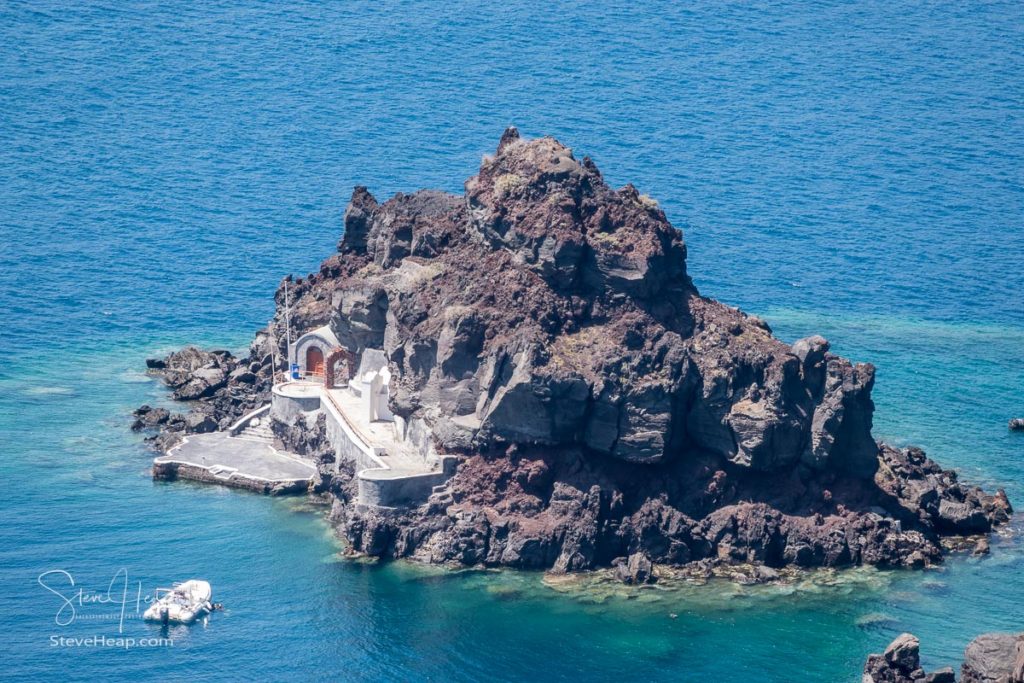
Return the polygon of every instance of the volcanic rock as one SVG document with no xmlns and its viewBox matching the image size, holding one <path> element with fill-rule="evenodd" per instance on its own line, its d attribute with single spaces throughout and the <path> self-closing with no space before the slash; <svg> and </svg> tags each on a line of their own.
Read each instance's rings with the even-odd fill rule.
<svg viewBox="0 0 1024 683">
<path fill-rule="evenodd" d="M 1024 634 L 989 633 L 979 636 L 969 644 L 964 653 L 964 661 L 961 668 L 961 683 L 1024 683 Z M 863 683 L 955 683 L 955 671 L 948 667 L 926 674 L 920 665 L 919 640 L 911 634 L 905 633 L 895 639 L 886 649 L 882 655 L 874 654 L 868 656 L 862 678 Z"/>
<path fill-rule="evenodd" d="M 335 499 L 332 516 L 353 552 L 430 562 L 578 571 L 626 559 L 625 576 L 651 576 L 645 564 L 714 566 L 754 563 L 769 567 L 872 565 L 913 568 L 942 561 L 941 535 L 983 535 L 1010 517 L 1009 501 L 960 482 L 916 448 L 897 449 L 872 439 L 874 367 L 833 355 L 826 340 L 815 335 L 789 345 L 775 338 L 766 322 L 701 295 L 689 277 L 685 242 L 656 202 L 630 185 L 612 189 L 593 163 L 552 138 L 527 141 L 511 128 L 459 195 L 424 190 L 380 202 L 361 186 L 352 193 L 338 250 L 307 278 L 288 278 L 276 292 L 277 313 L 267 329 L 258 332 L 246 358 L 191 347 L 151 364 L 151 371 L 222 428 L 268 400 L 273 373 L 285 367 L 285 285 L 288 291 L 292 337 L 327 324 L 346 351 L 380 350 L 391 374 L 389 409 L 399 418 L 427 425 L 437 452 L 461 458 L 454 477 L 420 507 L 386 510 L 356 505 L 352 474 L 328 452 L 318 425 L 274 423 L 274 433 L 285 447 L 323 461 L 323 485 Z M 183 424 L 186 431 L 209 425 L 202 420 Z"/>
<path fill-rule="evenodd" d="M 910 683 L 923 680 L 925 675 L 920 667 L 919 646 L 919 640 L 911 634 L 905 633 L 898 637 L 887 647 L 882 655 L 870 655 L 865 666 L 863 679 L 864 683 Z"/>
<path fill-rule="evenodd" d="M 656 578 L 653 573 L 653 565 L 648 556 L 640 551 L 631 555 L 626 559 L 619 562 L 616 566 L 615 577 L 624 583 L 637 585 L 656 582 Z"/>
<path fill-rule="evenodd" d="M 911 634 L 905 633 L 896 638 L 885 650 L 882 655 L 874 654 L 868 657 L 862 678 L 862 683 L 955 683 L 955 674 L 951 668 L 941 669 L 927 675 L 920 665 L 919 648 L 919 640 Z"/>
<path fill-rule="evenodd" d="M 989 633 L 980 636 L 971 642 L 966 649 L 961 670 L 961 683 L 1024 683 L 1024 634 Z"/>
<path fill-rule="evenodd" d="M 136 418 L 130 427 L 134 431 L 138 431 L 146 429 L 154 429 L 166 423 L 170 417 L 170 413 L 167 409 L 161 408 L 152 408 L 148 405 L 141 406 L 132 413 Z"/>
<path fill-rule="evenodd" d="M 212 416 L 196 412 L 191 412 L 186 416 L 185 421 L 186 430 L 191 433 L 205 433 L 215 431 L 219 425 Z"/>
</svg>

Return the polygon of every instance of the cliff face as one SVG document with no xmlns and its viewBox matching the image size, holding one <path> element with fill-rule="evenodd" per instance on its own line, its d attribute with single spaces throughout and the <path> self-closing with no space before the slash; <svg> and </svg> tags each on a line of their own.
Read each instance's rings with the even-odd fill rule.
<svg viewBox="0 0 1024 683">
<path fill-rule="evenodd" d="M 390 408 L 398 416 L 421 419 L 431 428 L 438 451 L 465 455 L 457 475 L 422 507 L 405 511 L 360 510 L 351 504 L 351 480 L 326 475 L 322 486 L 336 495 L 335 515 L 353 549 L 373 555 L 570 570 L 605 565 L 629 555 L 671 564 L 757 561 L 768 565 L 923 564 L 940 560 L 940 533 L 985 533 L 1010 514 L 1006 499 L 963 486 L 918 451 L 880 447 L 871 436 L 873 367 L 837 357 L 820 336 L 785 344 L 760 320 L 700 295 L 687 274 L 685 243 L 655 202 L 632 187 L 610 188 L 590 159 L 576 160 L 569 149 L 550 138 L 525 142 L 510 128 L 460 196 L 425 190 L 379 203 L 363 188 L 356 188 L 345 214 L 344 238 L 317 273 L 291 283 L 291 330 L 301 332 L 327 324 L 347 350 L 383 349 L 391 371 Z M 245 396 L 246 406 L 266 391 L 273 354 L 283 357 L 284 293 L 278 289 L 278 316 L 239 366 L 257 373 Z M 305 438 L 289 446 L 301 449 L 318 440 Z M 220 410 L 238 412 L 238 400 Z"/>
<path fill-rule="evenodd" d="M 579 163 L 567 148 L 551 138 L 525 142 L 510 128 L 494 156 L 465 184 L 465 197 L 425 191 L 379 203 L 358 187 L 347 210 L 340 252 L 302 291 L 301 308 L 309 298 L 321 303 L 319 318 L 329 322 L 341 342 L 357 353 L 367 347 L 384 348 L 397 378 L 392 393 L 396 414 L 426 417 L 446 451 L 478 451 L 508 444 L 581 447 L 628 462 L 653 465 L 696 449 L 718 454 L 737 467 L 765 472 L 798 468 L 843 470 L 867 478 L 875 471 L 877 449 L 870 434 L 873 368 L 830 355 L 826 341 L 813 337 L 792 348 L 773 338 L 765 323 L 699 295 L 687 274 L 684 239 L 654 202 L 631 187 L 611 189 L 588 158 Z"/>
</svg>

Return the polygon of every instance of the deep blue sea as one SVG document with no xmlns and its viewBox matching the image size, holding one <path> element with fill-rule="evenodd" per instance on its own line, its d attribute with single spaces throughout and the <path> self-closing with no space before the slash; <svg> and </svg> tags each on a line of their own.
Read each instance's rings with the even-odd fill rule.
<svg viewBox="0 0 1024 683">
<path fill-rule="evenodd" d="M 336 247 L 351 186 L 364 183 L 380 198 L 423 187 L 458 191 L 510 123 L 529 136 L 552 135 L 594 159 L 612 184 L 631 183 L 658 200 L 689 243 L 689 268 L 702 292 L 765 317 L 785 340 L 822 332 L 842 354 L 878 365 L 876 434 L 901 444 L 915 442 L 970 481 L 1004 488 L 1024 510 L 1024 435 L 1007 431 L 1007 419 L 1024 415 L 1024 8 L 1019 2 L 917 3 L 899 1 L 702 4 L 663 2 L 426 3 L 123 2 L 98 4 L 6 1 L 0 9 L 0 680 L 20 680 L 662 681 L 857 681 L 864 658 L 905 630 L 921 637 L 925 666 L 956 665 L 967 642 L 982 631 L 1024 629 L 1024 523 L 995 543 L 988 558 L 953 557 L 939 572 L 855 571 L 783 589 L 713 585 L 677 590 L 554 585 L 532 572 L 451 573 L 396 564 L 377 566 L 342 561 L 321 510 L 299 499 L 273 499 L 211 487 L 151 482 L 147 446 L 128 429 L 131 408 L 168 401 L 165 392 L 143 374 L 144 360 L 189 342 L 241 350 L 272 314 L 272 294 L 282 275 L 310 273 Z M 61 598 L 39 585 L 40 574 L 65 570 L 87 598 L 103 593 L 121 568 L 143 592 L 191 576 L 206 577 L 227 609 L 203 625 L 169 631 L 173 647 L 54 645 L 54 638 L 118 637 L 119 607 L 85 602 L 66 626 L 56 624 Z M 128 618 L 123 637 L 161 637 L 160 629 Z"/>
</svg>

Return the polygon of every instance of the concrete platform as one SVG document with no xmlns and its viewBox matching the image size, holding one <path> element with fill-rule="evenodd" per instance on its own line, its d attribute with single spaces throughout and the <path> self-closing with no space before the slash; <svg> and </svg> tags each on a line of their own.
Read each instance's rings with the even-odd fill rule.
<svg viewBox="0 0 1024 683">
<path fill-rule="evenodd" d="M 332 389 L 324 391 L 359 437 L 368 445 L 378 451 L 381 459 L 387 467 L 394 471 L 394 475 L 380 478 L 392 478 L 433 472 L 420 455 L 412 450 L 411 446 L 401 441 L 396 434 L 393 421 L 371 421 L 364 418 L 360 399 L 346 389 Z"/>
<path fill-rule="evenodd" d="M 378 508 L 399 508 L 419 505 L 454 474 L 459 458 L 453 455 L 437 455 L 429 445 L 430 434 L 420 435 L 419 440 L 409 440 L 407 431 L 399 432 L 394 419 L 372 419 L 370 407 L 360 392 L 369 390 L 365 381 L 357 393 L 352 385 L 328 389 L 323 383 L 304 380 L 290 380 L 273 386 L 270 418 L 289 423 L 321 411 L 326 419 L 326 437 L 335 450 L 336 464 L 346 461 L 353 464 L 357 486 L 357 500 L 360 505 Z"/>
<path fill-rule="evenodd" d="M 231 436 L 227 431 L 206 434 L 190 435 L 166 454 L 154 459 L 153 476 L 157 479 L 187 479 L 243 488 L 274 495 L 305 492 L 316 472 L 315 466 L 293 454 L 278 451 L 269 444 Z"/>
</svg>

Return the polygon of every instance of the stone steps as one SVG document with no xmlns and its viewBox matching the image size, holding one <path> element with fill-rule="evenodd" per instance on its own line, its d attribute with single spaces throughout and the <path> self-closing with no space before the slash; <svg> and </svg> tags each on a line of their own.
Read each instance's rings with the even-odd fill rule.
<svg viewBox="0 0 1024 683">
<path fill-rule="evenodd" d="M 261 421 L 254 421 L 257 423 L 248 425 L 235 437 L 237 438 L 269 444 L 272 444 L 274 440 L 274 435 L 268 423 Z"/>
<path fill-rule="evenodd" d="M 230 480 L 233 475 L 238 471 L 237 468 L 221 465 L 215 465 L 209 468 L 209 472 L 218 479 L 224 481 Z"/>
</svg>

